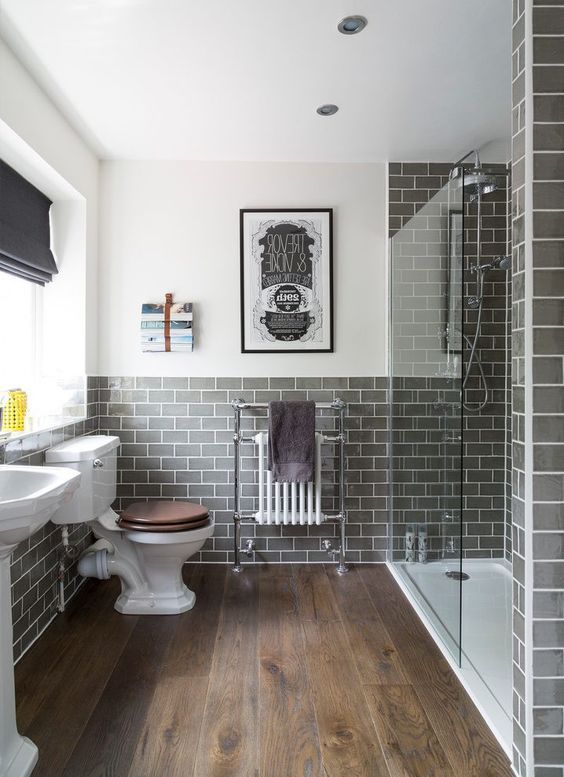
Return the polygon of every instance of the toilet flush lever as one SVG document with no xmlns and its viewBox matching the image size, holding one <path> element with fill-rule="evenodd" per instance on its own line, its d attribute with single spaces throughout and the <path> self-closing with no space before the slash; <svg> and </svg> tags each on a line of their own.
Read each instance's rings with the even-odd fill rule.
<svg viewBox="0 0 564 777">
<path fill-rule="evenodd" d="M 98 458 L 93 461 L 93 468 L 97 469 L 98 468 L 103 468 L 104 466 L 104 462 L 100 459 Z"/>
</svg>

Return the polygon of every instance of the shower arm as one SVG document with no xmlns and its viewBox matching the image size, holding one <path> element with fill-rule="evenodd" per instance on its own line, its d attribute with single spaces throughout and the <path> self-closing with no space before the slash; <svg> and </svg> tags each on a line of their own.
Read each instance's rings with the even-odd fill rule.
<svg viewBox="0 0 564 777">
<path fill-rule="evenodd" d="M 452 176 L 453 172 L 465 161 L 472 155 L 474 156 L 474 167 L 480 167 L 481 165 L 479 154 L 479 152 L 477 149 L 473 149 L 468 152 L 461 158 L 455 162 L 452 166 L 450 175 Z"/>
</svg>

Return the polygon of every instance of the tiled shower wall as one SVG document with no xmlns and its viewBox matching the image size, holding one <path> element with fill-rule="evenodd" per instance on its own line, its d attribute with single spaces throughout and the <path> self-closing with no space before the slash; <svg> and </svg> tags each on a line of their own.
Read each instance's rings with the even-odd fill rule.
<svg viewBox="0 0 564 777">
<path fill-rule="evenodd" d="M 426 522 L 433 557 L 452 547 L 452 536 L 457 534 L 460 507 L 458 446 L 444 441 L 460 432 L 460 410 L 454 381 L 442 376 L 446 367 L 443 333 L 446 325 L 448 210 L 453 204 L 445 193 L 434 197 L 447 183 L 450 163 L 392 163 L 389 167 L 389 224 L 392 240 L 392 294 L 393 318 L 392 339 L 394 396 L 392 410 L 394 516 L 396 557 L 401 559 L 406 522 Z M 510 311 L 511 284 L 507 273 L 498 270 L 488 273 L 484 289 L 485 302 L 479 344 L 490 393 L 490 403 L 481 413 L 464 412 L 464 548 L 466 557 L 511 557 L 511 546 L 509 486 L 511 469 L 509 427 L 511 395 L 509 390 L 511 330 Z M 483 197 L 481 257 L 483 262 L 507 252 L 508 191 L 504 165 L 496 165 L 498 191 Z M 476 205 L 465 203 L 465 267 L 476 261 Z M 464 399 L 473 404 L 482 397 L 476 377 L 470 378 Z M 466 308 L 464 330 L 471 337 L 474 331 L 476 313 Z M 464 296 L 474 293 L 474 276 L 466 272 Z M 461 207 L 461 193 L 451 195 L 451 199 Z"/>
<path fill-rule="evenodd" d="M 328 378 L 221 378 L 101 377 L 100 382 L 99 424 L 101 432 L 118 435 L 122 443 L 119 460 L 118 509 L 138 500 L 165 498 L 187 499 L 205 504 L 213 513 L 216 523 L 214 537 L 209 540 L 197 559 L 206 562 L 232 562 L 233 502 L 233 411 L 230 401 L 241 396 L 248 402 L 305 399 L 328 403 L 338 396 L 347 403 L 347 478 L 346 493 L 348 552 L 350 561 L 364 562 L 385 561 L 387 541 L 387 493 L 388 489 L 387 426 L 387 379 L 374 377 Z M 328 523 L 320 526 L 261 526 L 244 523 L 242 535 L 256 539 L 255 562 L 325 562 L 329 559 L 320 546 L 322 538 L 337 536 L 337 524 Z M 242 449 L 242 509 L 256 509 L 257 465 L 252 444 Z M 336 511 L 336 462 L 329 445 L 324 451 L 324 500 L 326 509 Z M 266 418 L 263 410 L 250 410 L 243 413 L 243 430 L 248 431 L 265 429 Z M 335 411 L 324 410 L 318 419 L 318 428 L 334 429 Z"/>
<path fill-rule="evenodd" d="M 513 0 L 513 163 L 514 185 L 513 205 L 514 323 L 514 449 L 513 498 L 515 520 L 514 537 L 514 768 L 521 777 L 563 777 L 564 765 L 564 357 L 564 2 Z"/>
<path fill-rule="evenodd" d="M 531 491 L 530 477 L 525 481 L 525 264 L 525 240 L 524 217 L 525 193 L 525 55 L 525 0 L 513 3 L 513 74 L 512 105 L 513 159 L 512 164 L 513 186 L 513 202 L 512 206 L 513 224 L 512 272 L 513 280 L 513 363 L 512 372 L 513 488 L 513 689 L 513 766 L 519 777 L 531 777 L 534 773 L 531 750 L 532 737 L 531 690 L 526 678 L 530 671 L 530 656 L 532 636 L 525 633 L 526 618 L 531 616 L 532 603 L 525 589 L 532 589 L 533 582 L 524 557 L 531 551 L 526 549 L 525 509 L 527 492 Z"/>
<path fill-rule="evenodd" d="M 58 599 L 58 568 L 61 549 L 61 537 L 60 528 L 49 522 L 44 527 L 18 546 L 12 557 L 11 569 L 12 589 L 12 609 L 14 644 L 14 655 L 15 661 L 44 629 L 56 614 Z M 45 449 L 66 439 L 93 432 L 97 427 L 97 405 L 98 399 L 97 378 L 88 378 L 86 397 L 86 420 L 66 425 L 52 430 L 19 438 L 0 446 L 0 461 L 22 465 L 43 465 Z M 82 550 L 88 545 L 90 533 L 86 525 L 76 525 L 70 528 L 69 542 Z M 76 573 L 75 565 L 69 565 L 65 578 L 65 598 L 70 598 L 75 592 L 82 579 Z M 84 413 L 84 401 L 77 401 L 75 407 L 81 406 Z"/>
<path fill-rule="evenodd" d="M 429 547 L 429 560 L 458 558 L 460 551 L 461 464 L 458 437 L 460 433 L 459 388 L 453 386 L 453 381 L 443 378 L 399 378 L 392 378 L 392 491 L 394 532 L 393 547 L 395 560 L 404 559 L 404 537 L 407 524 L 425 524 Z M 504 546 L 504 452 L 503 431 L 485 425 L 464 431 L 466 453 L 464 465 L 469 471 L 463 489 L 463 558 L 501 558 Z"/>
</svg>

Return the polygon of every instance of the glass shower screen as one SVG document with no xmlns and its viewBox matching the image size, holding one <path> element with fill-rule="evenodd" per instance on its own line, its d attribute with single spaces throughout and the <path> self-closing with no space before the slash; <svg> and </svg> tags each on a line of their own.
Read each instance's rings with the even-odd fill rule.
<svg viewBox="0 0 564 777">
<path fill-rule="evenodd" d="M 391 494 L 389 559 L 399 577 L 456 660 L 460 663 L 461 640 L 462 440 L 463 295 L 464 212 L 462 188 L 453 181 L 447 184 L 391 237 L 390 265 L 390 366 Z"/>
</svg>

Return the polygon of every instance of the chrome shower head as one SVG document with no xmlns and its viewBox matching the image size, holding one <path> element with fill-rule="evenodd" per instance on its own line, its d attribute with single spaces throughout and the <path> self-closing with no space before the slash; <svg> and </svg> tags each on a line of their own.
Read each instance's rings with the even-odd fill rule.
<svg viewBox="0 0 564 777">
<path fill-rule="evenodd" d="M 463 183 L 464 191 L 468 193 L 470 201 L 474 200 L 480 195 L 486 195 L 491 193 L 497 189 L 497 184 L 493 176 L 485 172 L 480 168 L 474 168 L 464 172 L 463 177 Z"/>
<path fill-rule="evenodd" d="M 472 151 L 456 163 L 451 169 L 449 176 L 449 180 L 458 188 L 463 188 L 464 193 L 468 198 L 470 202 L 475 201 L 478 197 L 492 193 L 498 188 L 498 177 L 508 174 L 494 168 L 482 165 L 477 151 Z M 464 167 L 462 163 L 471 153 L 474 153 L 474 164 L 470 167 Z"/>
<path fill-rule="evenodd" d="M 499 269 L 507 271 L 511 269 L 512 265 L 511 257 L 508 255 L 500 256 L 495 258 L 492 263 L 494 269 Z"/>
<path fill-rule="evenodd" d="M 465 168 L 460 166 L 451 170 L 450 179 L 458 189 L 463 188 L 464 195 L 472 202 L 480 196 L 490 194 L 498 188 L 495 176 L 492 172 L 482 167 Z"/>
<path fill-rule="evenodd" d="M 498 269 L 502 270 L 507 271 L 511 269 L 512 265 L 511 257 L 507 255 L 496 257 L 488 263 L 481 265 L 478 268 L 479 271 L 484 272 L 494 269 Z"/>
</svg>

